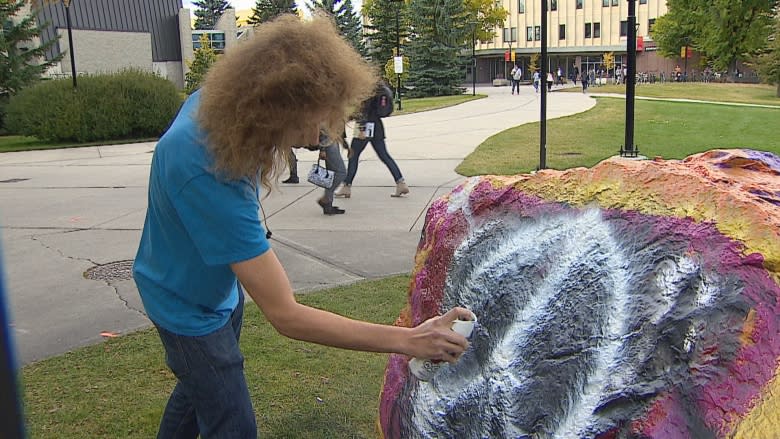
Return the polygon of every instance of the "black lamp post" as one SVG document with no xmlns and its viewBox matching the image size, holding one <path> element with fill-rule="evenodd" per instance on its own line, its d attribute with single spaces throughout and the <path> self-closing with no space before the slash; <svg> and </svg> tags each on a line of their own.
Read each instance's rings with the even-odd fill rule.
<svg viewBox="0 0 780 439">
<path fill-rule="evenodd" d="M 65 9 L 66 15 L 66 20 L 68 33 L 69 49 L 70 60 L 71 64 L 72 76 L 73 88 L 76 89 L 77 87 L 77 79 L 73 46 L 71 19 L 69 8 L 72 0 L 62 0 Z"/>
<path fill-rule="evenodd" d="M 627 55 L 628 61 L 626 83 L 626 111 L 625 134 L 625 145 L 621 149 L 619 154 L 623 157 L 637 157 L 638 153 L 638 149 L 634 146 L 634 120 L 635 98 L 636 60 L 636 36 L 637 32 L 636 19 L 636 0 L 628 0 L 628 18 Z"/>
<path fill-rule="evenodd" d="M 401 57 L 400 46 L 400 13 L 401 3 L 405 0 L 391 0 L 397 4 L 396 11 L 396 56 Z M 401 73 L 396 73 L 397 78 L 396 91 L 398 106 L 397 104 L 397 109 L 400 110 L 402 109 L 401 86 Z M 401 62 L 403 66 L 403 60 L 401 59 Z"/>
<path fill-rule="evenodd" d="M 541 69 L 540 80 L 541 92 L 540 115 L 540 160 L 539 169 L 546 169 L 546 141 L 547 91 L 548 52 L 547 49 L 547 0 L 542 0 L 541 15 Z"/>
<path fill-rule="evenodd" d="M 475 53 L 476 37 L 476 28 L 478 23 L 475 21 L 471 21 L 468 23 L 472 25 L 472 96 L 475 96 L 476 80 L 477 69 L 477 65 Z"/>
</svg>

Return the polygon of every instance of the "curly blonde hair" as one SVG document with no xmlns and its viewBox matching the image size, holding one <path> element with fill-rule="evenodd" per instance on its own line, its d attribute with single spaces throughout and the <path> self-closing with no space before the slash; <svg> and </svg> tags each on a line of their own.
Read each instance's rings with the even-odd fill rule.
<svg viewBox="0 0 780 439">
<path fill-rule="evenodd" d="M 286 166 L 286 155 L 292 146 L 306 144 L 304 139 L 317 139 L 315 130 L 322 128 L 334 138 L 340 138 L 348 114 L 373 92 L 377 79 L 375 70 L 339 34 L 332 20 L 326 16 L 318 15 L 308 22 L 290 14 L 286 14 L 274 20 L 258 26 L 252 39 L 231 49 L 213 65 L 203 83 L 198 119 L 207 136 L 207 145 L 214 158 L 215 171 L 230 181 L 259 174 L 261 183 L 270 193 L 273 183 Z"/>
</svg>

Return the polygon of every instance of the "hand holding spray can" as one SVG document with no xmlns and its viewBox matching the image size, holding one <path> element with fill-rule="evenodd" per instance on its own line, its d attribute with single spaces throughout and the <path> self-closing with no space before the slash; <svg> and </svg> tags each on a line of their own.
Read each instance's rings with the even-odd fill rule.
<svg viewBox="0 0 780 439">
<path fill-rule="evenodd" d="M 436 361 L 428 359 L 412 358 L 409 363 L 410 372 L 421 381 L 429 381 L 438 371 L 441 367 L 448 363 L 441 361 Z M 469 338 L 476 323 L 476 316 L 472 315 L 472 320 L 457 320 L 453 321 L 451 328 L 457 333 L 467 338 Z"/>
</svg>

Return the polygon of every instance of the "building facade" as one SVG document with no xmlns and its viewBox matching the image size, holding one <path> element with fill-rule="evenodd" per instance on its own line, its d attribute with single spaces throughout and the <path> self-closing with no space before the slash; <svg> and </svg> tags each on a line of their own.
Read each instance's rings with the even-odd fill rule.
<svg viewBox="0 0 780 439">
<path fill-rule="evenodd" d="M 182 8 L 182 0 L 70 0 L 69 7 L 75 64 L 77 74 L 112 72 L 126 68 L 133 68 L 155 72 L 179 85 L 183 84 L 182 58 L 179 34 L 179 12 Z M 69 49 L 66 10 L 63 0 L 49 2 L 43 2 L 36 10 L 36 20 L 44 26 L 40 36 L 43 42 L 59 38 L 46 55 L 49 60 L 62 52 L 64 59 L 48 73 L 52 76 L 69 76 L 71 72 L 71 54 Z"/>
<path fill-rule="evenodd" d="M 560 68 L 565 78 L 572 79 L 575 72 L 589 71 L 602 72 L 605 77 L 620 73 L 627 62 L 628 0 L 548 0 L 547 40 L 549 71 L 556 72 Z M 514 63 L 523 68 L 524 78 L 528 80 L 533 76 L 529 66 L 532 55 L 541 53 L 541 0 L 501 0 L 501 4 L 509 13 L 502 28 L 496 30 L 496 36 L 492 41 L 475 43 L 477 82 L 483 83 L 508 77 Z M 635 0 L 637 25 L 637 73 L 660 77 L 662 73 L 668 77 L 678 64 L 692 72 L 698 65 L 698 58 L 665 58 L 657 55 L 651 32 L 656 19 L 667 12 L 666 0 Z M 608 72 L 604 65 L 604 56 L 607 52 L 614 54 L 614 68 Z"/>
</svg>

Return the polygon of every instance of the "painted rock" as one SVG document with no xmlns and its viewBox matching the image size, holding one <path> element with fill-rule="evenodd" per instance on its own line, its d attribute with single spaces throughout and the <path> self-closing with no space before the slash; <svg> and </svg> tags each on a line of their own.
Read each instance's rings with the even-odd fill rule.
<svg viewBox="0 0 780 439">
<path fill-rule="evenodd" d="M 780 432 L 780 157 L 752 150 L 715 150 L 678 161 L 609 159 L 590 169 L 581 168 L 507 177 L 488 176 L 469 179 L 430 207 L 419 246 L 407 305 L 397 324 L 411 327 L 456 305 L 470 308 L 479 318 L 469 349 L 456 365 L 443 366 L 429 382 L 419 381 L 409 373 L 407 356 L 394 355 L 389 358 L 380 403 L 380 428 L 385 438 L 698 438 L 711 437 L 774 438 Z"/>
</svg>

